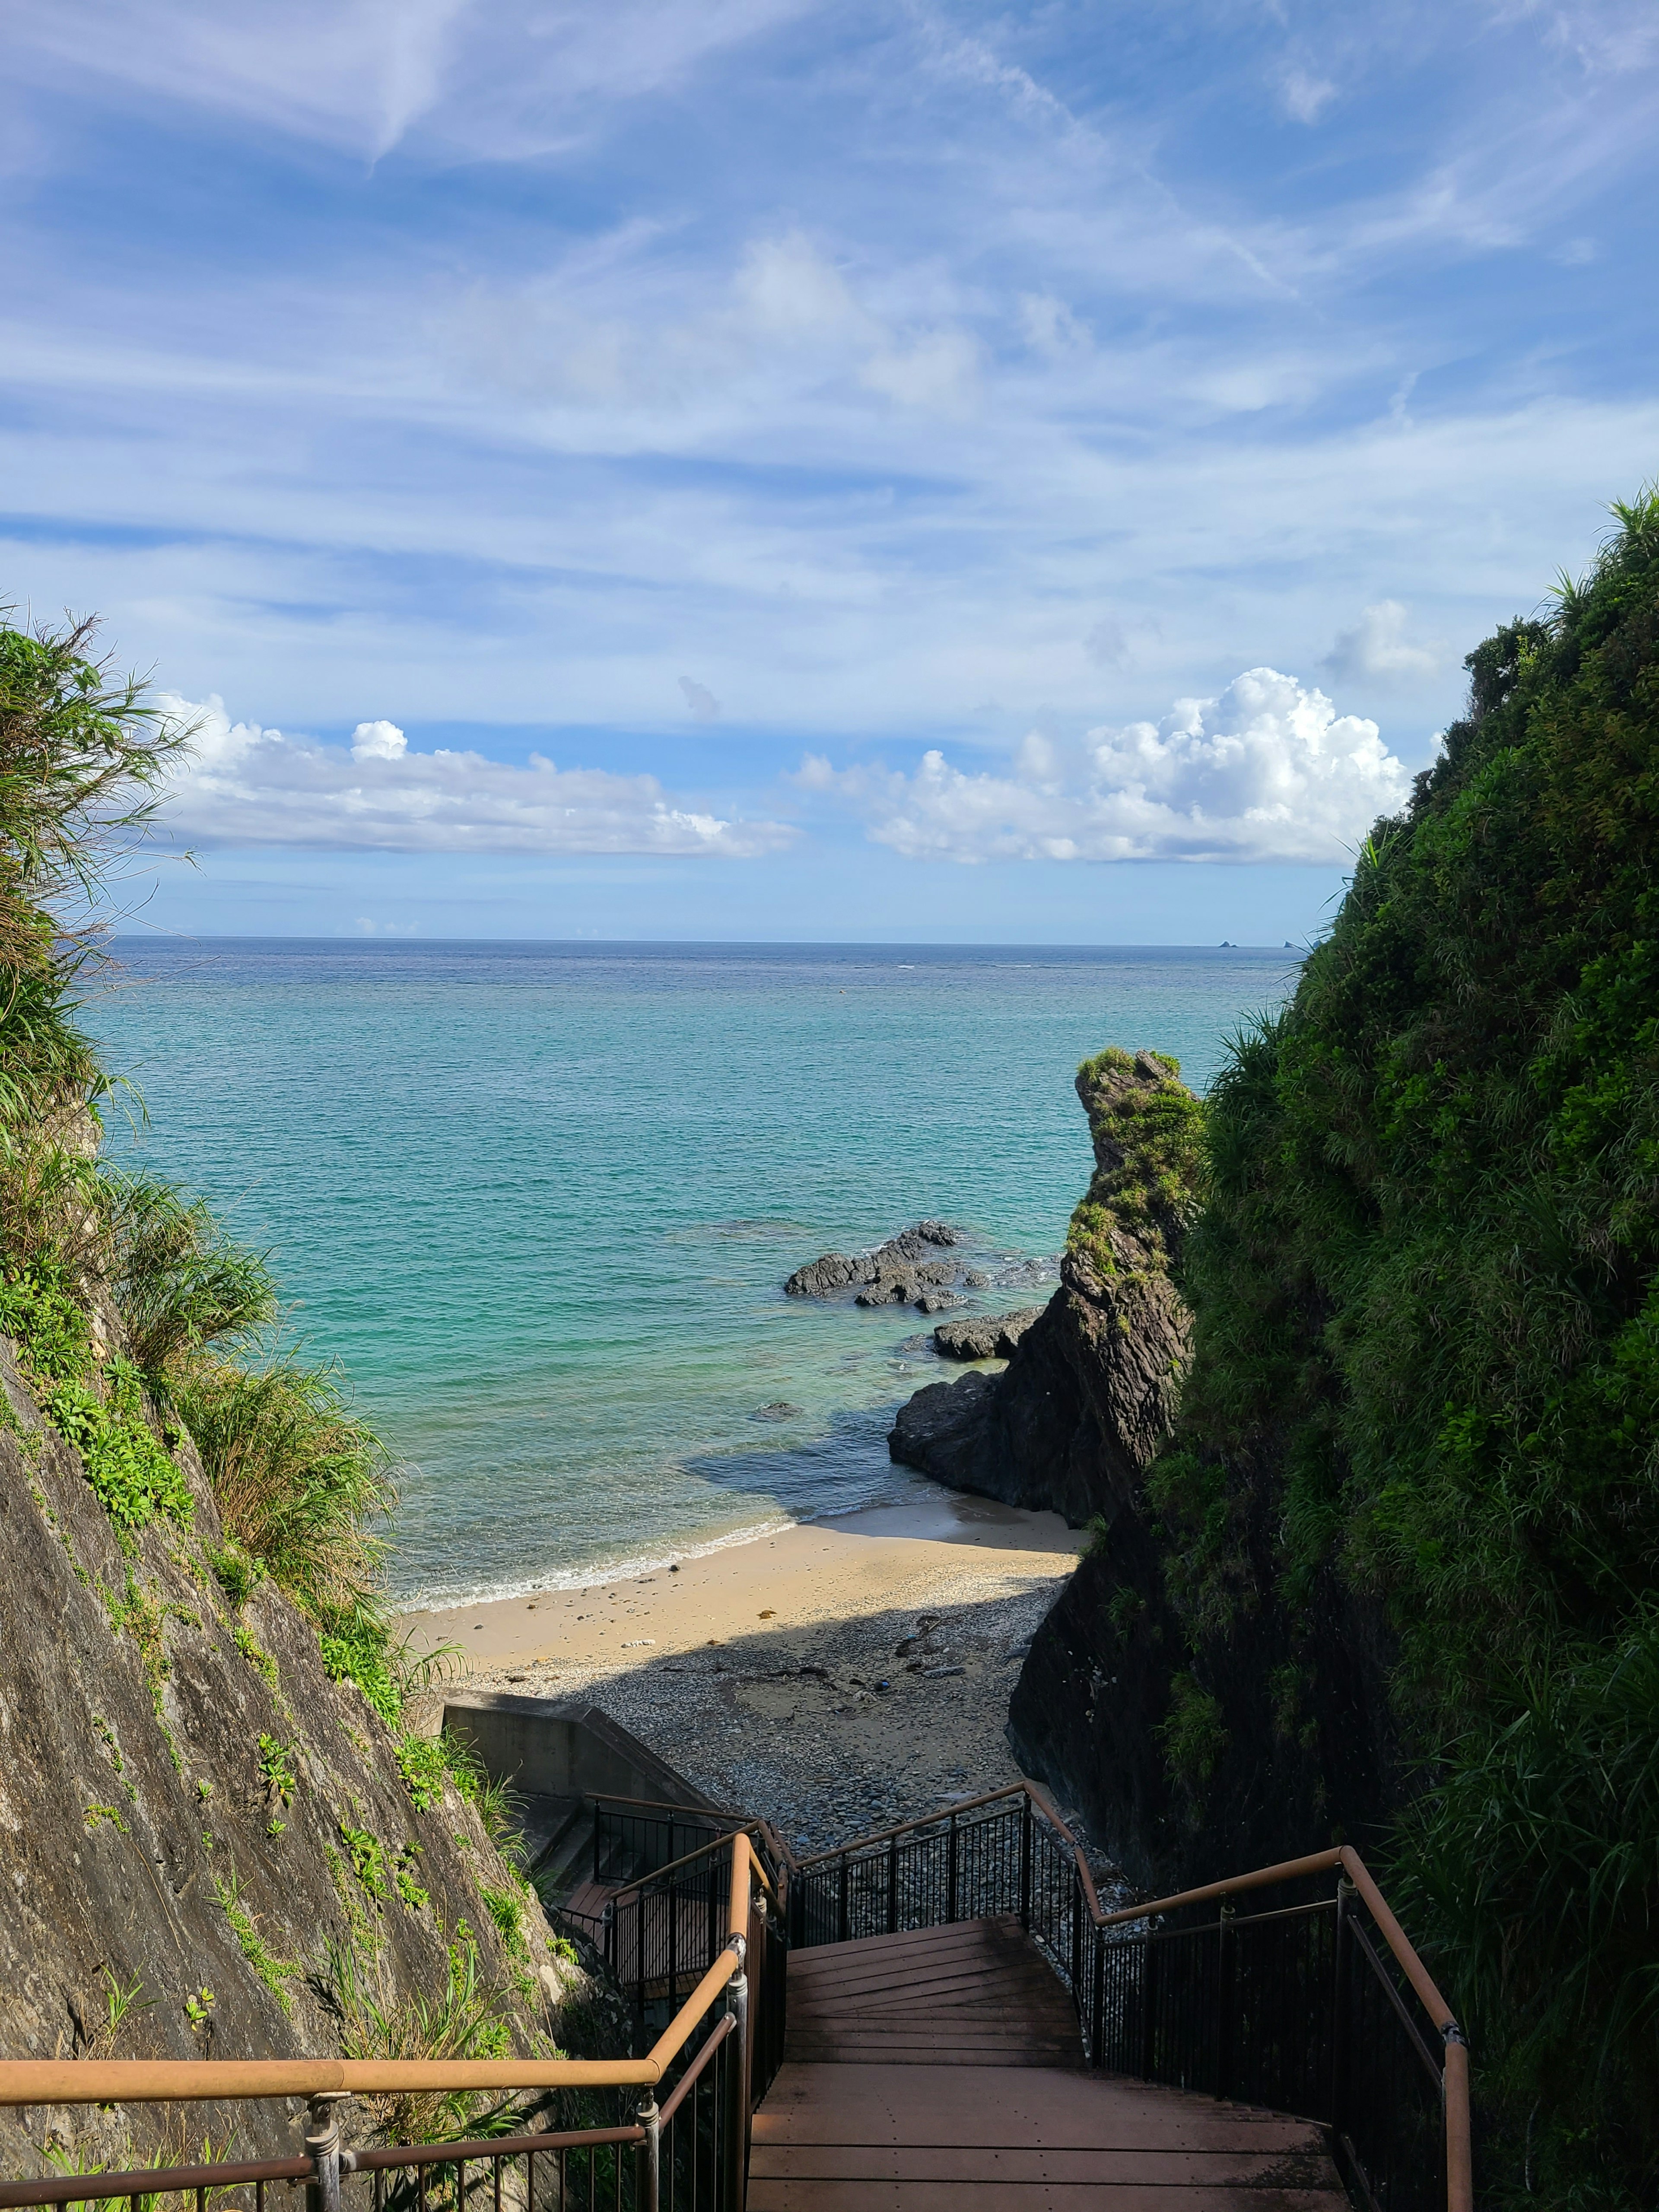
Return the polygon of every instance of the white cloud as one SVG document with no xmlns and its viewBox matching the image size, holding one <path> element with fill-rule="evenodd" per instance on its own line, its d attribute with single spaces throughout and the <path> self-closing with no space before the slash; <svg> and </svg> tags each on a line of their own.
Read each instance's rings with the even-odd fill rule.
<svg viewBox="0 0 1659 2212">
<path fill-rule="evenodd" d="M 683 675 L 679 679 L 679 686 L 690 711 L 701 722 L 710 722 L 717 719 L 721 710 L 721 703 L 708 688 Z"/>
<path fill-rule="evenodd" d="M 1364 608 L 1358 624 L 1340 633 L 1331 652 L 1320 665 L 1339 681 L 1368 681 L 1384 684 L 1428 681 L 1436 678 L 1445 665 L 1449 651 L 1443 642 L 1412 642 L 1405 635 L 1409 610 L 1400 601 L 1387 599 Z"/>
<path fill-rule="evenodd" d="M 408 744 L 404 732 L 388 720 L 378 720 L 358 724 L 353 733 L 350 750 L 354 759 L 398 759 L 405 755 Z"/>
<path fill-rule="evenodd" d="M 1297 66 L 1287 70 L 1280 82 L 1280 95 L 1285 109 L 1295 119 L 1309 125 L 1315 123 L 1324 108 L 1336 94 L 1336 84 Z"/>
<path fill-rule="evenodd" d="M 1022 331 L 1028 347 L 1056 361 L 1089 351 L 1093 341 L 1088 326 L 1065 301 L 1050 295 L 1029 293 L 1021 295 L 1018 304 Z"/>
<path fill-rule="evenodd" d="M 1377 817 L 1402 805 L 1410 782 L 1405 767 L 1385 749 L 1375 721 L 1337 713 L 1327 696 L 1267 667 L 1240 674 L 1217 699 L 1180 699 L 1163 720 L 1095 729 L 1069 743 L 1035 731 L 1022 742 L 1007 774 L 963 774 L 931 750 L 913 775 L 858 769 L 837 773 L 822 756 L 807 755 L 795 780 L 804 791 L 841 798 L 863 813 L 870 837 L 908 858 L 976 862 L 996 860 L 1142 860 L 1332 862 L 1344 858 Z"/>
<path fill-rule="evenodd" d="M 403 732 L 385 721 L 359 725 L 350 750 L 230 718 L 216 694 L 199 705 L 165 692 L 158 702 L 169 718 L 194 726 L 191 756 L 169 782 L 163 819 L 179 840 L 220 846 L 301 846 L 313 848 L 488 853 L 707 854 L 741 858 L 777 850 L 796 834 L 782 823 L 733 821 L 672 803 L 655 778 L 586 769 L 562 769 L 536 754 L 521 768 L 469 751 L 410 752 Z"/>
</svg>

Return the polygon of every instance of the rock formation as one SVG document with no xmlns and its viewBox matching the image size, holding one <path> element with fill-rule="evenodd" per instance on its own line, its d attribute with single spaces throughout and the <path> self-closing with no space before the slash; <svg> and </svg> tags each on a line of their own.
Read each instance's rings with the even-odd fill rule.
<svg viewBox="0 0 1659 2212">
<path fill-rule="evenodd" d="M 1059 1510 L 1075 1526 L 1099 1517 L 1109 1522 L 1132 1501 L 1139 1475 L 1170 1431 L 1188 1334 L 1188 1316 L 1169 1274 L 1188 1204 L 1200 1107 L 1166 1059 L 1109 1049 L 1079 1070 L 1076 1087 L 1089 1119 L 1097 1165 L 1089 1192 L 1073 1216 L 1057 1293 L 1011 1346 L 1010 1366 L 997 1377 L 977 1373 L 924 1388 L 902 1410 L 889 1441 L 892 1457 L 948 1485 L 1026 1507 Z"/>
<path fill-rule="evenodd" d="M 941 1357 L 960 1360 L 1010 1359 L 1018 1343 L 1046 1310 L 1039 1305 L 999 1316 L 976 1316 L 941 1325 L 933 1332 L 933 1350 Z"/>
<path fill-rule="evenodd" d="M 944 1223 L 925 1219 L 870 1251 L 852 1256 L 831 1252 L 793 1273 L 784 1285 L 787 1296 L 828 1298 L 854 1287 L 857 1304 L 869 1308 L 893 1304 L 913 1304 L 929 1314 L 960 1302 L 949 1287 L 969 1278 L 955 1264 L 930 1258 L 931 1252 L 960 1244 L 960 1234 Z"/>
</svg>

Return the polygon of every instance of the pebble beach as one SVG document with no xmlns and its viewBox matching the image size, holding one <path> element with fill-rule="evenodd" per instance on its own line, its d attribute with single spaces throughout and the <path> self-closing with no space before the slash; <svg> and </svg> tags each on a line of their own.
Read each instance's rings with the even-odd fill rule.
<svg viewBox="0 0 1659 2212">
<path fill-rule="evenodd" d="M 1071 1572 L 1083 1538 L 1058 1518 L 940 1491 L 937 1499 L 802 1525 L 629 1578 L 405 1616 L 402 1626 L 416 1650 L 451 1648 L 453 1674 L 471 1687 L 594 1703 L 632 1731 L 718 1803 L 767 1814 L 801 1853 L 1009 1784 L 1019 1775 L 1004 1733 L 1009 1697 L 1030 1638 Z"/>
</svg>

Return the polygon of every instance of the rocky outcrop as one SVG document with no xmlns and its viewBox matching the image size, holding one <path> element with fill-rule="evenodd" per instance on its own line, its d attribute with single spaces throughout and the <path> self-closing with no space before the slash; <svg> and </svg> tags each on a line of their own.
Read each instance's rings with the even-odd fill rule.
<svg viewBox="0 0 1659 2212">
<path fill-rule="evenodd" d="M 827 1298 L 851 1286 L 872 1285 L 921 1273 L 921 1280 L 953 1281 L 957 1270 L 933 1262 L 929 1255 L 939 1249 L 953 1247 L 962 1241 L 957 1232 L 944 1223 L 924 1219 L 868 1252 L 853 1255 L 829 1253 L 793 1273 L 783 1286 L 787 1296 Z"/>
<path fill-rule="evenodd" d="M 1008 1367 L 997 1377 L 976 1373 L 923 1389 L 902 1410 L 889 1440 L 892 1457 L 957 1489 L 976 1492 L 1018 1506 L 1058 1510 L 1073 1525 L 1115 1517 L 1133 1499 L 1139 1475 L 1170 1431 L 1188 1338 L 1188 1317 L 1168 1273 L 1189 1200 L 1191 1152 L 1200 1108 L 1169 1062 L 1155 1054 L 1109 1051 L 1080 1069 L 1076 1085 L 1090 1121 L 1097 1167 L 1089 1193 L 1073 1217 L 1058 1292 L 1013 1344 Z"/>
<path fill-rule="evenodd" d="M 352 1960 L 361 1986 L 394 2014 L 417 1996 L 441 2009 L 454 1946 L 476 1945 L 479 1983 L 501 1990 L 507 2033 L 521 2051 L 572 2026 L 559 2008 L 585 1978 L 551 1949 L 540 1911 L 516 1885 L 471 1804 L 440 1771 L 404 1773 L 408 1751 L 353 1684 L 330 1679 L 314 1626 L 265 1578 L 234 1601 L 214 1571 L 223 1542 L 212 1493 L 189 1437 L 172 1433 L 189 1501 L 125 1534 L 105 1512 L 78 1452 L 44 1423 L 7 1342 L 0 1339 L 0 1848 L 6 1891 L 0 1922 L 0 2054 L 13 2057 L 324 2055 L 343 2048 L 339 1961 Z M 0 2114 L 0 2167 L 35 2173 L 52 2138 L 76 2157 L 128 2165 L 153 2148 L 162 2114 L 76 2111 Z M 295 2107 L 278 2102 L 173 2114 L 174 2151 L 234 2138 L 241 2158 L 292 2152 Z M 517 1936 L 503 1940 L 491 1899 Z"/>
<path fill-rule="evenodd" d="M 940 1357 L 960 1360 L 1009 1359 L 1020 1340 L 1045 1311 L 1042 1306 L 1033 1306 L 1000 1316 L 976 1316 L 941 1325 L 933 1332 L 933 1347 Z"/>
</svg>

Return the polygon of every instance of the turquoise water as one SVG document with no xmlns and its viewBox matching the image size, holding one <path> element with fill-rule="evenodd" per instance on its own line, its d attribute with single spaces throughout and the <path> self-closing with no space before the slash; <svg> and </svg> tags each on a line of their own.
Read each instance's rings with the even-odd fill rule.
<svg viewBox="0 0 1659 2212">
<path fill-rule="evenodd" d="M 889 1464 L 884 1438 L 896 1403 L 939 1372 L 918 1315 L 785 1299 L 783 1278 L 825 1249 L 860 1249 L 924 1215 L 959 1224 L 998 1282 L 973 1302 L 990 1310 L 1041 1298 L 1091 1160 L 1071 1079 L 1076 1063 L 1109 1042 L 1174 1051 L 1201 1088 L 1239 1019 L 1283 998 L 1296 956 L 1261 951 L 772 947 L 124 940 L 122 981 L 88 1010 L 111 1066 L 136 1079 L 150 1118 L 136 1133 L 110 1115 L 110 1154 L 143 1159 L 204 1191 L 246 1241 L 270 1248 L 307 1352 L 337 1358 L 404 1464 L 392 1575 L 399 1598 L 437 1602 L 581 1581 L 606 1567 L 693 1552 L 786 1521 L 911 1494 L 915 1480 Z M 755 1416 L 780 1401 L 799 1410 L 781 1421 Z"/>
</svg>

